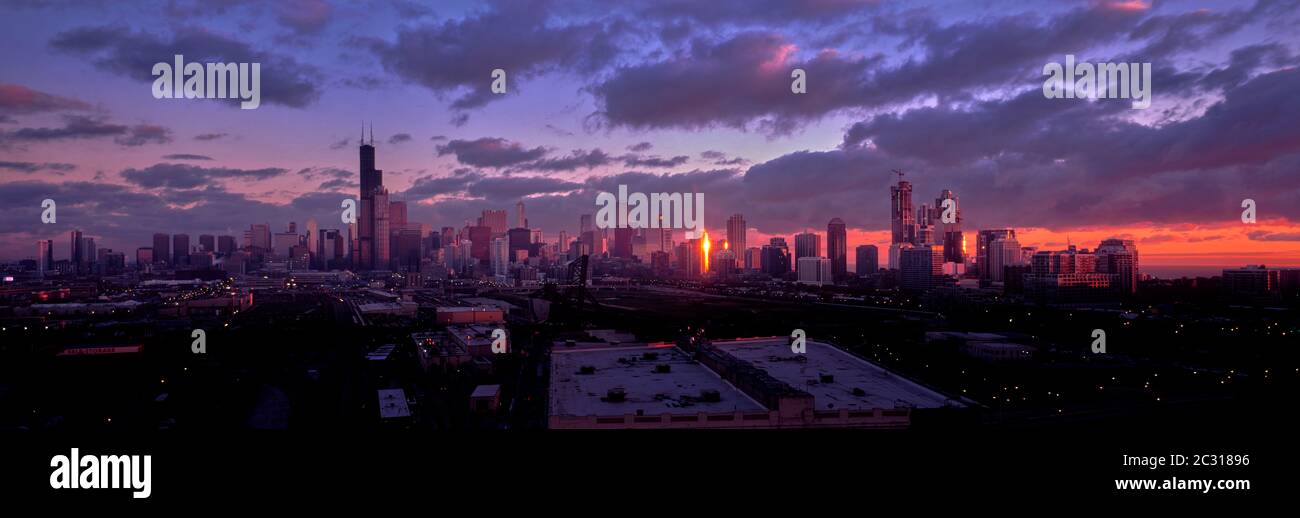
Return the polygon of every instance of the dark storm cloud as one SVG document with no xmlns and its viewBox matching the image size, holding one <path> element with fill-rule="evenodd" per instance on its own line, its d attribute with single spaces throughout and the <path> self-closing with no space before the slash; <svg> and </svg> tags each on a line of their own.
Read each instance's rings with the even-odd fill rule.
<svg viewBox="0 0 1300 518">
<path fill-rule="evenodd" d="M 221 139 L 226 137 L 229 135 L 226 133 L 207 133 L 203 134 L 195 135 L 194 140 L 203 141 L 209 141 Z"/>
<path fill-rule="evenodd" d="M 473 140 L 451 140 L 446 144 L 437 146 L 437 156 L 454 155 L 460 163 L 474 167 L 501 168 L 539 159 L 547 154 L 547 150 L 542 147 L 527 149 L 517 142 L 513 142 L 500 138 L 485 137 Z"/>
<path fill-rule="evenodd" d="M 650 142 L 641 142 L 636 144 L 628 146 L 627 150 L 634 152 L 644 152 L 649 150 L 653 148 L 653 144 Z"/>
<path fill-rule="evenodd" d="M 1259 73 L 1247 80 L 1217 81 L 1230 66 L 1199 73 L 1201 80 L 1230 85 L 1219 100 L 1196 116 L 1159 125 L 1141 125 L 1121 116 L 1133 113 L 1121 102 L 1059 102 L 1032 91 L 1010 99 L 981 102 L 964 107 L 945 105 L 877 116 L 848 128 L 842 150 L 792 153 L 751 168 L 745 179 L 753 187 L 747 192 L 759 202 L 762 192 L 805 199 L 817 199 L 827 215 L 850 208 L 836 205 L 834 193 L 855 187 L 863 170 L 878 175 L 895 167 L 909 172 L 919 201 L 931 199 L 943 188 L 957 191 L 965 214 L 974 226 L 1033 225 L 1062 229 L 1121 224 L 1231 221 L 1239 216 L 1241 199 L 1253 198 L 1274 217 L 1300 218 L 1300 213 L 1300 131 L 1300 97 L 1300 67 Z M 870 219 L 878 229 L 889 219 L 883 212 Z M 849 159 L 852 155 L 876 157 L 866 164 Z M 866 198 L 885 201 L 883 190 Z M 818 170 L 840 171 L 833 175 L 817 175 Z"/>
<path fill-rule="evenodd" d="M 922 108 L 898 114 L 883 115 L 851 127 L 845 137 L 845 145 L 857 145 L 869 139 L 880 150 L 895 156 L 913 157 L 936 165 L 950 166 L 1002 155 L 1015 155 L 1043 163 L 1059 159 L 1085 164 L 1098 179 L 1241 165 L 1257 165 L 1300 150 L 1300 99 L 1293 93 L 1300 89 L 1300 69 L 1292 68 L 1258 75 L 1249 81 L 1224 92 L 1222 101 L 1208 108 L 1202 116 L 1153 128 L 1113 116 L 1126 111 L 1123 102 L 1063 102 L 1047 99 L 1033 90 L 1010 100 L 981 102 L 968 111 L 947 107 Z"/>
<path fill-rule="evenodd" d="M 350 138 L 345 138 L 338 141 L 332 143 L 328 146 L 330 150 L 335 150 L 342 149 L 348 146 L 350 142 Z"/>
<path fill-rule="evenodd" d="M 206 155 L 188 154 L 171 154 L 165 155 L 162 158 L 170 160 L 183 160 L 206 161 L 212 160 L 212 158 Z"/>
<path fill-rule="evenodd" d="M 771 135 L 784 135 L 836 111 L 889 106 L 927 97 L 968 97 L 973 89 L 998 88 L 1038 80 L 1044 62 L 1123 38 L 1142 20 L 1143 13 L 1112 9 L 1101 4 L 1075 9 L 1048 19 L 1022 14 L 941 25 L 929 18 L 892 28 L 919 49 L 919 57 L 890 66 L 881 55 L 849 56 L 827 49 L 805 57 L 785 34 L 758 30 L 740 33 L 716 42 L 701 37 L 693 40 L 687 52 L 656 62 L 623 66 L 591 89 L 600 103 L 599 117 L 610 125 L 637 128 L 678 128 L 697 129 L 718 126 L 752 129 Z M 791 71 L 797 67 L 806 71 L 809 94 L 791 94 Z"/>
<path fill-rule="evenodd" d="M 303 108 L 315 102 L 321 96 L 316 84 L 318 75 L 314 69 L 289 57 L 257 50 L 241 41 L 197 27 L 177 27 L 169 38 L 120 26 L 91 26 L 77 28 L 59 34 L 49 43 L 53 48 L 72 54 L 85 56 L 101 68 L 141 81 L 153 82 L 152 67 L 157 62 L 173 63 L 175 54 L 183 55 L 186 62 L 236 62 L 261 63 L 261 98 L 263 102 L 298 108 Z"/>
<path fill-rule="evenodd" d="M 803 121 L 819 118 L 831 111 L 859 104 L 862 98 L 859 92 L 873 59 L 845 58 L 828 51 L 806 62 L 798 62 L 790 55 L 794 46 L 780 34 L 748 31 L 716 44 L 696 40 L 689 54 L 661 62 L 621 67 L 608 79 L 595 86 L 593 91 L 602 104 L 601 117 L 611 125 L 638 128 L 706 128 L 720 125 L 747 129 L 754 122 L 769 133 L 786 133 Z M 790 92 L 791 72 L 795 68 L 804 68 L 818 95 L 795 95 Z"/>
<path fill-rule="evenodd" d="M 387 142 L 390 144 L 398 144 L 406 142 L 413 140 L 412 139 L 411 135 L 406 133 L 399 133 L 390 137 Z"/>
<path fill-rule="evenodd" d="M 522 80 L 554 70 L 594 71 L 608 62 L 616 53 L 611 32 L 601 22 L 569 23 L 549 17 L 547 1 L 507 2 L 462 19 L 398 28 L 394 42 L 372 39 L 366 42 L 388 71 L 408 81 L 412 81 L 441 95 L 459 93 L 452 106 L 458 110 L 474 108 L 503 97 L 490 94 L 491 71 L 498 68 L 506 71 L 508 91 L 513 93 Z"/>
<path fill-rule="evenodd" d="M 80 139 L 88 139 L 112 137 L 115 142 L 123 146 L 133 147 L 150 143 L 163 144 L 171 141 L 171 131 L 165 127 L 149 124 L 122 125 L 108 122 L 104 117 L 73 115 L 63 116 L 64 122 L 63 127 L 33 128 L 21 128 L 10 132 L 0 133 L 0 144 L 7 142 L 41 142 Z"/>
<path fill-rule="evenodd" d="M 280 168 L 267 168 L 250 170 L 218 167 L 206 168 L 183 164 L 160 163 L 141 169 L 130 168 L 121 172 L 122 178 L 131 183 L 144 188 L 193 189 L 217 184 L 219 180 L 236 179 L 247 181 L 264 180 L 286 174 L 287 170 Z"/>
<path fill-rule="evenodd" d="M 1249 7 L 1224 10 L 1199 9 L 1172 15 L 1156 15 L 1142 22 L 1129 35 L 1130 39 L 1148 42 L 1137 54 L 1152 59 L 1186 51 L 1199 49 L 1224 36 L 1238 31 L 1252 22 L 1279 18 L 1294 17 L 1300 1 L 1292 0 L 1258 0 Z"/>
</svg>

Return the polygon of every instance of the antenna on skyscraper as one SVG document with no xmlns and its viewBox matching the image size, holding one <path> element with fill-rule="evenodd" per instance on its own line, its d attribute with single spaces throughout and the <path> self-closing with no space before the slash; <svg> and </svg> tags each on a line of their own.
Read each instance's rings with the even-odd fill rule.
<svg viewBox="0 0 1300 518">
<path fill-rule="evenodd" d="M 374 140 L 373 133 L 373 121 L 370 125 L 370 143 L 373 147 Z"/>
<path fill-rule="evenodd" d="M 894 170 L 891 170 L 893 174 L 897 174 L 898 176 L 899 181 L 901 182 L 904 175 L 904 171 L 903 173 L 902 171 L 897 169 L 892 169 Z"/>
</svg>

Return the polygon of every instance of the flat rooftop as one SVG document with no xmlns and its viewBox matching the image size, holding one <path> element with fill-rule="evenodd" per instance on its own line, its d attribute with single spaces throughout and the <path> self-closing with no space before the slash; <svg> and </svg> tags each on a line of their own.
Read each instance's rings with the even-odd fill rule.
<svg viewBox="0 0 1300 518">
<path fill-rule="evenodd" d="M 401 389 L 380 389 L 378 392 L 378 398 L 380 406 L 380 412 L 381 418 L 390 418 L 407 417 L 411 416 L 404 391 Z"/>
<path fill-rule="evenodd" d="M 471 394 L 470 398 L 493 397 L 497 396 L 500 391 L 500 385 L 494 385 L 480 385 L 475 387 Z"/>
<path fill-rule="evenodd" d="M 553 416 L 619 416 L 643 411 L 647 415 L 672 414 L 693 414 L 701 412 L 763 411 L 767 409 L 708 369 L 694 362 L 684 353 L 669 345 L 657 344 L 648 346 L 604 347 L 573 349 L 556 348 L 552 352 L 549 414 Z M 606 401 L 609 390 L 619 386 L 625 390 L 625 402 Z M 720 396 L 720 401 L 707 402 L 700 399 L 703 390 L 716 390 Z M 656 373 L 656 365 L 669 364 L 670 372 Z M 583 366 L 595 367 L 591 374 L 579 374 Z M 643 359 L 643 353 L 656 353 L 656 359 Z"/>
<path fill-rule="evenodd" d="M 773 377 L 814 396 L 816 410 L 842 409 L 891 409 L 896 407 L 933 408 L 964 405 L 941 394 L 831 345 L 807 340 L 806 361 L 795 361 L 786 336 L 748 339 L 712 341 L 714 347 L 765 371 Z M 821 382 L 822 373 L 833 376 L 832 382 Z M 854 395 L 854 388 L 862 389 L 862 395 Z"/>
</svg>

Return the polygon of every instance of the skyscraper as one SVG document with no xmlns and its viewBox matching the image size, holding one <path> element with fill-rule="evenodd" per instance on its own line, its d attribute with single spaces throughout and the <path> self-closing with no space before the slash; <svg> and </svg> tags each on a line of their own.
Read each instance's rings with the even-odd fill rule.
<svg viewBox="0 0 1300 518">
<path fill-rule="evenodd" d="M 385 224 L 388 219 L 388 201 L 383 187 L 382 170 L 376 169 L 375 150 L 373 143 L 373 126 L 368 144 L 363 133 L 359 151 L 360 159 L 360 200 L 357 217 L 358 228 L 354 253 L 354 260 L 356 268 L 363 271 L 386 267 L 386 261 L 381 261 L 379 251 L 383 251 L 383 257 L 388 255 L 387 238 L 387 229 L 383 228 L 382 247 L 380 245 L 381 237 L 377 225 L 380 213 Z M 384 193 L 383 204 L 376 203 L 376 195 Z"/>
<path fill-rule="evenodd" d="M 980 230 L 977 236 L 977 242 L 976 259 L 979 270 L 979 277 L 982 283 L 992 282 L 992 268 L 988 254 L 990 244 L 995 240 L 999 238 L 1005 238 L 1016 239 L 1015 229 L 1007 228 L 1005 229 L 996 229 Z"/>
<path fill-rule="evenodd" d="M 499 278 L 506 277 L 509 273 L 509 258 L 510 254 L 509 247 L 509 240 L 506 238 L 499 237 L 493 239 L 491 244 L 490 259 L 490 265 L 494 276 Z"/>
<path fill-rule="evenodd" d="M 173 249 L 172 254 L 172 265 L 176 266 L 189 265 L 189 234 L 174 234 L 172 238 Z"/>
<path fill-rule="evenodd" d="M 98 256 L 94 238 L 88 236 L 82 238 L 82 253 L 83 263 L 81 268 L 83 272 L 89 274 L 94 273 L 95 264 Z"/>
<path fill-rule="evenodd" d="M 531 231 L 526 228 L 515 228 L 508 231 L 506 237 L 508 245 L 508 251 L 507 251 L 509 262 L 513 262 L 517 255 L 517 251 L 523 250 L 526 255 L 530 255 L 531 245 Z"/>
<path fill-rule="evenodd" d="M 313 218 L 309 218 L 307 222 L 307 232 L 306 241 L 308 249 L 312 254 L 318 254 L 318 226 L 317 221 Z"/>
<path fill-rule="evenodd" d="M 833 283 L 832 270 L 832 260 L 822 257 L 804 257 L 798 259 L 797 264 L 798 283 L 822 285 Z"/>
<path fill-rule="evenodd" d="M 142 247 L 137 249 L 136 262 L 136 268 L 140 270 L 148 271 L 155 262 L 153 249 L 148 247 Z"/>
<path fill-rule="evenodd" d="M 927 246 L 918 246 L 901 250 L 900 255 L 901 269 L 901 288 L 910 291 L 927 291 L 937 286 L 942 279 L 943 269 L 943 253 L 939 247 Z"/>
<path fill-rule="evenodd" d="M 467 227 L 466 234 L 471 245 L 469 252 L 470 257 L 484 263 L 489 261 L 491 241 L 493 238 L 490 227 L 484 226 L 471 226 Z M 508 242 L 507 240 L 507 255 L 508 253 Z"/>
<path fill-rule="evenodd" d="M 478 226 L 484 226 L 489 227 L 493 236 L 504 235 L 508 230 L 508 216 L 506 210 L 483 210 L 478 221 Z"/>
<path fill-rule="evenodd" d="M 1021 247 L 1016 237 L 996 237 L 987 247 L 986 255 L 988 259 L 989 280 L 993 282 L 1006 282 L 1005 273 L 1007 267 L 1021 265 Z"/>
<path fill-rule="evenodd" d="M 746 233 L 747 227 L 746 222 L 742 214 L 736 213 L 731 216 L 727 221 L 727 231 L 726 238 L 731 249 L 737 251 L 737 253 L 743 253 L 748 248 L 746 242 Z"/>
<path fill-rule="evenodd" d="M 878 248 L 874 245 L 861 245 L 856 247 L 855 268 L 857 275 L 862 276 L 870 275 L 876 273 L 879 268 Z"/>
<path fill-rule="evenodd" d="M 912 187 L 910 183 L 901 179 L 903 173 L 899 173 L 899 180 L 897 186 L 891 186 L 891 243 L 916 243 L 915 214 L 912 202 Z"/>
<path fill-rule="evenodd" d="M 170 236 L 165 233 L 154 233 L 153 238 L 152 253 L 153 261 L 157 264 L 170 263 Z"/>
<path fill-rule="evenodd" d="M 201 234 L 199 237 L 200 248 L 201 247 L 203 251 L 214 252 L 216 251 L 216 247 L 215 238 L 213 235 L 205 234 Z"/>
<path fill-rule="evenodd" d="M 245 241 L 248 247 L 258 254 L 269 252 L 271 249 L 271 233 L 269 224 L 252 224 L 249 229 L 245 233 Z"/>
<path fill-rule="evenodd" d="M 392 245 L 394 252 L 392 259 L 396 264 L 399 271 L 415 272 L 419 270 L 421 259 L 421 231 L 418 226 L 408 225 L 392 233 Z"/>
<path fill-rule="evenodd" d="M 839 218 L 833 218 L 827 225 L 827 256 L 831 262 L 832 280 L 841 281 L 847 274 L 847 245 L 846 224 Z"/>
<path fill-rule="evenodd" d="M 615 228 L 613 246 L 610 254 L 612 257 L 629 258 L 633 257 L 633 239 L 636 229 L 630 228 Z"/>
<path fill-rule="evenodd" d="M 516 227 L 519 228 L 529 228 L 527 220 L 525 216 L 525 211 L 524 204 L 521 199 L 516 205 L 517 218 Z"/>
<path fill-rule="evenodd" d="M 73 271 L 78 275 L 83 273 L 82 266 L 85 261 L 85 253 L 83 236 L 81 231 L 78 229 L 70 232 L 70 261 Z"/>
<path fill-rule="evenodd" d="M 944 189 L 935 201 L 936 219 L 936 241 L 943 246 L 945 262 L 964 263 L 964 238 L 961 225 L 962 218 L 957 196 L 950 190 Z M 952 200 L 951 207 L 951 222 L 944 222 L 945 216 L 944 200 Z"/>
<path fill-rule="evenodd" d="M 775 237 L 770 240 L 770 244 L 762 247 L 762 268 L 763 272 L 774 277 L 781 277 L 790 271 L 791 261 L 787 244 L 784 238 Z"/>
<path fill-rule="evenodd" d="M 1117 287 L 1123 295 L 1131 295 L 1137 292 L 1137 283 L 1140 273 L 1138 252 L 1133 240 L 1127 240 L 1113 238 L 1102 241 L 1096 250 L 1097 260 L 1097 268 L 1099 272 L 1112 274 L 1117 276 Z"/>
<path fill-rule="evenodd" d="M 820 235 L 806 231 L 803 233 L 794 235 L 795 249 L 795 253 L 794 257 L 795 261 L 804 257 L 820 257 Z"/>
</svg>

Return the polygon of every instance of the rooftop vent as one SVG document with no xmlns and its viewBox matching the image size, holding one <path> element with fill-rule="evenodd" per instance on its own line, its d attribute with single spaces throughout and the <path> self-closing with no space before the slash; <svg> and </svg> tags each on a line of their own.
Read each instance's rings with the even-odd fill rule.
<svg viewBox="0 0 1300 518">
<path fill-rule="evenodd" d="M 578 374 L 586 375 L 590 375 L 596 373 L 596 367 L 588 365 L 584 365 L 579 368 Z"/>
<path fill-rule="evenodd" d="M 834 377 L 832 374 L 820 373 L 819 378 L 820 383 L 834 383 Z"/>
<path fill-rule="evenodd" d="M 719 391 L 714 389 L 706 389 L 700 391 L 700 400 L 707 402 L 717 402 L 721 401 L 721 396 Z"/>
<path fill-rule="evenodd" d="M 656 364 L 654 371 L 656 373 L 667 373 L 671 372 L 671 368 L 670 364 Z"/>
<path fill-rule="evenodd" d="M 619 387 L 608 389 L 607 396 L 602 400 L 608 402 L 622 402 L 626 400 L 626 393 L 624 388 Z"/>
</svg>

